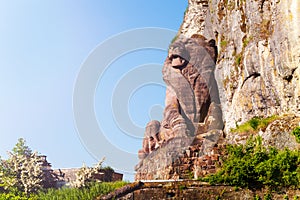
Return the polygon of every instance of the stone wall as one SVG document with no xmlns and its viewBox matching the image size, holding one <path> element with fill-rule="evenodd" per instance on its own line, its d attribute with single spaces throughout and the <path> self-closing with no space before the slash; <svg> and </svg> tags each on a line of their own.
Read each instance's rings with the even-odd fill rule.
<svg viewBox="0 0 300 200">
<path fill-rule="evenodd" d="M 273 191 L 263 190 L 258 191 L 227 186 L 222 185 L 212 186 L 208 184 L 197 181 L 166 181 L 164 182 L 136 182 L 123 187 L 107 195 L 101 197 L 95 198 L 98 200 L 109 200 L 113 199 L 126 200 L 151 200 L 166 199 L 181 200 L 185 199 L 189 200 L 200 199 L 205 199 L 240 200 L 264 199 L 268 193 L 272 199 L 282 200 L 285 199 L 297 199 L 300 195 L 300 191 L 291 189 L 287 190 L 283 190 L 277 193 Z"/>
<path fill-rule="evenodd" d="M 181 138 L 176 138 L 170 141 L 169 143 L 153 152 L 140 162 L 136 167 L 137 172 L 135 178 L 137 180 L 156 180 L 161 179 L 165 180 L 172 179 L 176 180 L 181 179 L 196 179 L 205 175 L 217 172 L 216 171 L 216 165 L 220 165 L 219 159 L 222 154 L 223 142 L 223 138 L 222 131 L 213 131 L 202 135 L 195 138 L 196 144 L 192 144 L 189 140 L 184 140 Z"/>
</svg>

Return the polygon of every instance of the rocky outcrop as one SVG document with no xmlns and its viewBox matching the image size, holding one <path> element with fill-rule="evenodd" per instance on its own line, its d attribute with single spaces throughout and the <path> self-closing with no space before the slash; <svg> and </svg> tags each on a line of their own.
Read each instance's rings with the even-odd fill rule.
<svg viewBox="0 0 300 200">
<path fill-rule="evenodd" d="M 247 139 L 252 136 L 258 136 L 262 137 L 264 146 L 269 147 L 271 146 L 281 150 L 287 148 L 291 150 L 295 150 L 300 149 L 300 144 L 292 133 L 297 127 L 300 127 L 300 117 L 293 115 L 284 115 L 282 116 L 272 116 L 273 120 L 264 127 L 254 131 L 236 131 L 240 129 L 239 128 L 232 130 L 227 136 L 224 143 L 229 144 L 245 144 Z"/>
<path fill-rule="evenodd" d="M 281 116 L 262 130 L 256 131 L 264 140 L 264 144 L 281 148 L 299 149 L 299 144 L 290 133 L 295 127 L 299 126 L 300 106 L 300 10 L 300 2 L 296 0 L 208 0 L 190 0 L 182 25 L 174 42 L 170 45 L 169 54 L 163 67 L 163 78 L 167 85 L 166 100 L 166 107 L 164 111 L 164 118 L 162 122 L 154 121 L 147 125 L 143 147 L 139 152 L 140 163 L 136 167 L 137 172 L 136 179 L 159 179 L 186 178 L 187 173 L 193 174 L 193 178 L 209 173 L 213 173 L 220 154 L 218 148 L 223 145 L 223 132 L 226 136 L 225 143 L 244 143 L 251 133 L 237 133 L 231 130 L 254 117 Z"/>
<path fill-rule="evenodd" d="M 266 146 L 272 146 L 282 150 L 286 148 L 291 149 L 300 149 L 300 143 L 298 143 L 294 135 L 291 134 L 294 129 L 299 126 L 300 126 L 300 118 L 292 115 L 288 115 L 279 118 L 267 126 L 266 130 L 261 130 L 257 133 L 263 138 L 263 144 Z"/>
<path fill-rule="evenodd" d="M 300 31 L 299 27 L 300 21 L 300 2 L 297 0 L 289 0 L 285 1 L 279 0 L 210 0 L 189 0 L 189 6 L 185 15 L 179 34 L 189 37 L 195 34 L 201 34 L 208 38 L 212 38 L 216 40 L 219 51 L 215 73 L 219 88 L 224 121 L 225 121 L 225 133 L 231 134 L 229 130 L 246 121 L 255 116 L 264 116 L 290 114 L 300 115 L 300 84 L 299 79 L 300 69 Z"/>
</svg>

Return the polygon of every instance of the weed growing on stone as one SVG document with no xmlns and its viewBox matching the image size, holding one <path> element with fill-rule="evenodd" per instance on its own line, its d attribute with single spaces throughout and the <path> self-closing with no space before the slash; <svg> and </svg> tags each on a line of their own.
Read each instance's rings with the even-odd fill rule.
<svg viewBox="0 0 300 200">
<path fill-rule="evenodd" d="M 293 134 L 296 138 L 296 140 L 299 144 L 300 142 L 300 126 L 296 127 L 292 132 L 292 136 Z"/>
<path fill-rule="evenodd" d="M 266 118 L 257 117 L 254 117 L 248 121 L 240 125 L 236 125 L 238 126 L 234 129 L 231 129 L 231 132 L 242 133 L 252 133 L 256 132 L 261 129 L 261 130 L 265 130 L 266 128 L 269 124 L 279 118 L 277 117 L 279 116 L 274 115 Z"/>
<path fill-rule="evenodd" d="M 227 46 L 228 42 L 229 41 L 224 40 L 223 39 L 220 43 L 221 48 L 225 48 Z"/>
</svg>

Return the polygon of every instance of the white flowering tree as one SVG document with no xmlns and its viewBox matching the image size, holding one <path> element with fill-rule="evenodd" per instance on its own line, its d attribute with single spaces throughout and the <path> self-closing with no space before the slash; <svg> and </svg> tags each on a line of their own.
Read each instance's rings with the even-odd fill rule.
<svg viewBox="0 0 300 200">
<path fill-rule="evenodd" d="M 79 188 L 87 186 L 88 183 L 95 181 L 100 181 L 94 178 L 104 174 L 101 172 L 102 168 L 102 163 L 103 163 L 105 158 L 104 158 L 98 162 L 94 167 L 89 167 L 84 164 L 83 165 L 76 174 L 76 180 L 71 183 L 71 186 Z"/>
<path fill-rule="evenodd" d="M 42 182 L 43 180 L 42 161 L 41 157 L 35 152 L 32 152 L 30 148 L 25 144 L 25 139 L 19 139 L 18 142 L 12 150 L 12 152 L 8 152 L 9 158 L 6 160 L 0 160 L 0 183 L 4 189 L 4 190 L 9 191 L 24 192 L 27 194 L 32 193 L 37 191 L 43 187 Z"/>
</svg>

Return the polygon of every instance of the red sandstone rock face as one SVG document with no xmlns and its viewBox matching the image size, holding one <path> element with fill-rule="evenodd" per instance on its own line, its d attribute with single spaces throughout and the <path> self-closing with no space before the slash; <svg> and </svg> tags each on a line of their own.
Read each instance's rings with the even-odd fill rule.
<svg viewBox="0 0 300 200">
<path fill-rule="evenodd" d="M 166 171 L 161 174 L 168 174 L 167 170 L 172 171 L 172 167 L 170 164 L 176 160 L 180 155 L 185 157 L 188 155 L 179 153 L 190 146 L 204 143 L 200 149 L 201 153 L 210 151 L 219 139 L 220 133 L 218 130 L 223 130 L 223 123 L 217 84 L 214 75 L 215 63 L 217 55 L 217 51 L 214 41 L 207 42 L 205 38 L 199 35 L 195 35 L 190 38 L 179 37 L 170 47 L 168 56 L 165 61 L 163 69 L 163 78 L 167 85 L 165 103 L 164 116 L 162 122 L 154 121 L 149 122 L 146 128 L 145 135 L 143 142 L 143 147 L 138 153 L 141 160 L 140 164 L 136 168 L 137 171 L 145 170 L 145 166 L 152 165 L 151 159 L 155 159 L 159 162 L 166 163 L 157 167 L 157 171 Z M 201 135 L 208 132 L 213 135 L 210 139 L 201 138 Z M 180 171 L 191 167 L 184 163 L 184 167 L 179 167 L 176 173 L 180 173 Z M 171 162 L 167 163 L 162 159 L 167 159 L 168 154 L 171 158 Z M 150 175 L 150 177 L 144 176 L 139 178 L 148 179 L 152 179 L 156 177 Z M 162 156 L 158 151 L 164 148 L 163 152 L 167 155 Z M 156 152 L 151 158 L 146 159 L 151 152 Z M 156 178 L 163 178 L 159 174 Z M 156 169 L 150 169 L 151 173 Z M 170 178 L 169 176 L 164 178 Z"/>
</svg>

